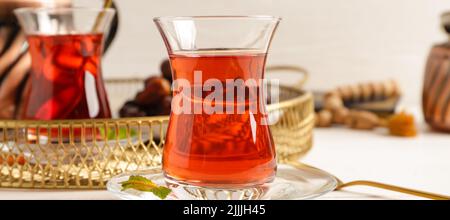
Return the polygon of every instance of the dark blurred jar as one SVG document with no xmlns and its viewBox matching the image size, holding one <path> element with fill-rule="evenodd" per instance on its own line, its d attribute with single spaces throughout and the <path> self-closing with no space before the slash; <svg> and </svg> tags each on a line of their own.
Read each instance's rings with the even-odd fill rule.
<svg viewBox="0 0 450 220">
<path fill-rule="evenodd" d="M 450 132 L 450 11 L 442 15 L 442 26 L 449 37 L 449 41 L 433 46 L 430 53 L 426 67 L 425 74 L 422 103 L 425 120 L 433 129 Z"/>
<path fill-rule="evenodd" d="M 27 83 L 31 64 L 31 60 L 26 47 L 26 41 L 25 36 L 22 32 L 16 20 L 12 10 L 23 7 L 71 7 L 74 0 L 0 0 L 0 119 L 11 119 L 16 118 L 22 103 L 23 93 Z M 117 31 L 118 25 L 118 17 L 116 12 L 116 16 L 113 21 L 109 34 L 105 40 L 105 50 L 110 45 Z M 99 2 L 104 0 L 95 0 Z"/>
</svg>

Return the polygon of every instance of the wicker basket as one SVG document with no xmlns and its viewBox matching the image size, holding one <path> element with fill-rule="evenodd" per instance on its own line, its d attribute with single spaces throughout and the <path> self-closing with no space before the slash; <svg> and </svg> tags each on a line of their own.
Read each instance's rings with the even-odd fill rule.
<svg viewBox="0 0 450 220">
<path fill-rule="evenodd" d="M 147 168 L 160 165 L 161 156 L 168 117 L 144 117 L 106 120 L 29 121 L 0 121 L 0 187 L 35 188 L 66 188 L 89 189 L 104 188 L 106 182 L 110 177 L 127 171 Z M 295 88 L 287 87 L 282 87 L 280 93 L 281 102 L 268 106 L 270 114 L 276 115 L 275 122 L 271 127 L 276 145 L 279 161 L 296 160 L 308 152 L 312 145 L 312 132 L 314 125 L 314 110 L 312 95 Z M 108 80 L 107 85 L 112 109 L 116 110 L 142 86 L 142 80 L 138 79 L 128 80 Z"/>
</svg>

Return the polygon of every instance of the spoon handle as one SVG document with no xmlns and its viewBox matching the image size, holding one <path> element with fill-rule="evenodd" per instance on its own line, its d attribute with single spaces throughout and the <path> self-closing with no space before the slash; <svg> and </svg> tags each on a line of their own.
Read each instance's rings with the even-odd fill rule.
<svg viewBox="0 0 450 220">
<path fill-rule="evenodd" d="M 337 180 L 338 184 L 337 188 L 334 190 L 338 191 L 348 187 L 355 186 L 367 186 L 397 192 L 416 196 L 436 200 L 450 200 L 450 196 L 442 195 L 428 192 L 396 186 L 388 184 L 371 181 L 363 180 L 358 180 L 345 183 L 335 176 L 331 175 Z M 303 163 L 294 161 L 289 161 L 286 163 L 298 167 L 307 167 L 315 169 L 318 169 L 314 167 Z"/>
<path fill-rule="evenodd" d="M 356 180 L 358 181 L 353 181 L 346 183 L 340 184 L 336 189 L 336 190 L 340 190 L 351 186 L 367 186 L 371 187 L 384 189 L 387 190 L 416 196 L 435 200 L 450 200 L 450 197 L 433 193 L 421 191 L 420 190 L 410 189 L 402 187 L 372 181 L 360 180 Z"/>
</svg>

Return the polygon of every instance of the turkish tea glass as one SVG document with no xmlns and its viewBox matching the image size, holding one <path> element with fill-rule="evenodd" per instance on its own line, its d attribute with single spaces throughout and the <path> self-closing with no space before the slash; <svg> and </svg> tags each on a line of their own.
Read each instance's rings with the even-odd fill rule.
<svg viewBox="0 0 450 220">
<path fill-rule="evenodd" d="M 109 28 L 116 10 L 110 9 L 76 8 L 21 8 L 14 11 L 27 37 L 27 45 L 31 59 L 30 79 L 24 87 L 24 94 L 19 107 L 18 118 L 28 120 L 58 120 L 112 118 L 101 70 L 101 61 L 104 44 L 104 36 Z M 40 129 L 28 129 L 28 135 L 30 140 L 36 139 L 42 142 L 57 141 L 58 137 L 62 137 L 64 141 L 68 141 L 71 136 L 77 141 L 95 139 L 101 133 L 90 126 L 85 128 L 62 128 L 60 134 L 58 128 Z"/>
<path fill-rule="evenodd" d="M 281 19 L 269 16 L 198 16 L 196 17 L 159 17 L 154 20 L 162 36 L 168 51 L 174 80 L 172 108 L 163 154 L 163 171 L 167 181 L 172 183 L 211 188 L 243 188 L 256 186 L 273 181 L 276 173 L 276 158 L 273 139 L 268 124 L 263 81 L 266 59 L 272 37 Z"/>
<path fill-rule="evenodd" d="M 102 77 L 101 64 L 105 32 L 107 32 L 115 12 L 113 9 L 71 8 L 22 8 L 14 11 L 26 35 L 32 62 L 31 68 L 30 83 L 27 87 L 19 115 L 20 119 L 39 120 L 110 118 L 111 113 Z"/>
</svg>

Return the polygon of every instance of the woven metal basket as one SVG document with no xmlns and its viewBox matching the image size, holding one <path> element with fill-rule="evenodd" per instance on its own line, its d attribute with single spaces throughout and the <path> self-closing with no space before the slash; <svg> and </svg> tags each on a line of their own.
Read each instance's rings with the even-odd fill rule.
<svg viewBox="0 0 450 220">
<path fill-rule="evenodd" d="M 128 171 L 148 168 L 160 165 L 161 157 L 168 117 L 145 117 L 141 118 L 131 118 L 100 120 L 25 121 L 12 120 L 0 121 L 0 187 L 35 188 L 60 188 L 89 189 L 104 188 L 107 180 L 112 176 Z M 312 132 L 314 125 L 314 109 L 312 95 L 292 87 L 281 87 L 280 94 L 280 102 L 268 106 L 269 113 L 277 117 L 272 117 L 275 123 L 270 127 L 275 141 L 279 161 L 296 160 L 308 152 L 312 145 Z M 126 80 L 107 80 L 107 87 L 112 109 L 117 110 L 121 105 L 141 88 L 143 84 L 141 79 L 128 79 Z"/>
</svg>

